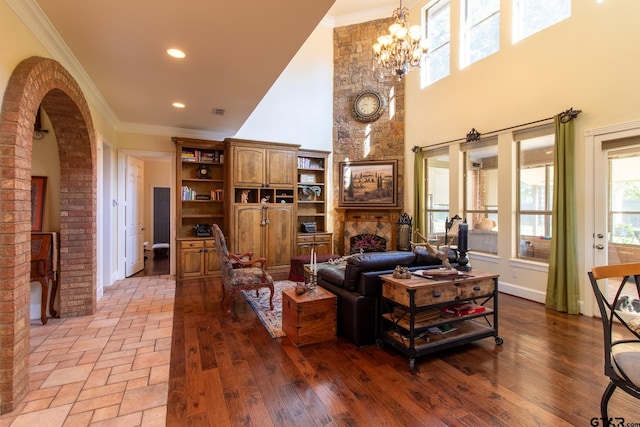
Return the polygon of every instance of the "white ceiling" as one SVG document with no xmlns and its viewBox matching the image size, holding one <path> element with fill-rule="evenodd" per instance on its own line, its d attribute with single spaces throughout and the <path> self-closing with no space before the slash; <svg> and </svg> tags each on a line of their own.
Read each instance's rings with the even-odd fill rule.
<svg viewBox="0 0 640 427">
<path fill-rule="evenodd" d="M 214 1 L 208 0 L 119 0 L 97 1 L 59 0 L 21 0 L 33 8 L 31 15 L 45 14 L 38 25 L 52 26 L 63 41 L 61 49 L 71 51 L 70 57 L 84 71 L 119 127 L 146 126 L 184 129 L 233 137 L 317 25 L 323 20 L 337 27 L 390 16 L 399 3 L 395 0 L 335 0 L 283 0 Z M 165 52 L 170 46 L 185 50 L 187 57 L 183 60 L 172 59 Z M 175 101 L 184 102 L 188 107 L 179 111 L 170 105 Z M 213 109 L 225 109 L 223 116 L 213 114 Z M 408 8 L 418 0 L 404 1 Z M 20 0 L 7 0 L 9 4 Z"/>
</svg>

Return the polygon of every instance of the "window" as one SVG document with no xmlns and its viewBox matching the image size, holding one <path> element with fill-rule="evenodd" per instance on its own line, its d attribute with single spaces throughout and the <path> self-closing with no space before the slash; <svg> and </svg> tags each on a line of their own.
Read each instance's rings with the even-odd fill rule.
<svg viewBox="0 0 640 427">
<path fill-rule="evenodd" d="M 497 146 L 483 143 L 481 148 L 473 148 L 466 150 L 464 146 L 464 215 L 469 225 L 469 249 L 475 252 L 483 252 L 497 254 L 498 235 L 497 231 L 498 217 L 498 159 Z"/>
<path fill-rule="evenodd" d="M 531 35 L 543 30 L 571 16 L 571 0 L 513 0 L 513 44 L 526 38 Z"/>
<path fill-rule="evenodd" d="M 640 156 L 636 153 L 628 154 L 623 151 L 618 155 L 612 155 L 609 159 L 609 190 L 608 194 L 609 200 L 609 225 L 610 243 L 625 245 L 640 245 L 640 171 L 636 168 L 640 160 Z"/>
<path fill-rule="evenodd" d="M 499 47 L 500 17 L 500 0 L 485 0 L 481 1 L 473 0 L 464 0 L 462 3 L 462 38 L 463 44 L 461 47 L 461 67 L 465 67 L 498 51 Z"/>
<path fill-rule="evenodd" d="M 531 258 L 543 261 L 549 261 L 550 248 L 553 193 L 554 165 L 554 134 L 519 140 L 518 167 L 518 258 Z"/>
<path fill-rule="evenodd" d="M 450 74 L 450 5 L 448 0 L 440 0 L 427 6 L 425 14 L 425 32 L 426 36 L 429 41 L 429 49 L 423 60 L 424 62 L 422 77 L 422 88 L 445 77 Z"/>
<path fill-rule="evenodd" d="M 427 203 L 426 210 L 426 225 L 427 229 L 424 235 L 430 239 L 440 239 L 444 242 L 445 228 L 446 221 L 449 216 L 449 159 L 448 150 L 439 151 L 438 150 L 425 155 L 425 162 L 426 189 L 427 193 L 426 198 Z"/>
</svg>

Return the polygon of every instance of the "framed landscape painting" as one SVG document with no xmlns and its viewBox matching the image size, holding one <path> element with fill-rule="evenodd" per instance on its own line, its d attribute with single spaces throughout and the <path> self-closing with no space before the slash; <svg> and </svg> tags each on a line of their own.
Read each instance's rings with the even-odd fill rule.
<svg viewBox="0 0 640 427">
<path fill-rule="evenodd" d="M 397 205 L 397 159 L 388 161 L 374 161 L 340 162 L 340 187 L 339 206 L 348 207 L 383 207 L 388 206 L 393 207 Z"/>
</svg>

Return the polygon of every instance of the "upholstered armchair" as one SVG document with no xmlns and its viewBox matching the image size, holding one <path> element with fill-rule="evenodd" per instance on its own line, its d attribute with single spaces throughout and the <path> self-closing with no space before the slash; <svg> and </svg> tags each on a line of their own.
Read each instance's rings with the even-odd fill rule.
<svg viewBox="0 0 640 427">
<path fill-rule="evenodd" d="M 257 298 L 261 288 L 268 288 L 270 291 L 270 309 L 273 310 L 273 299 L 274 289 L 273 280 L 269 273 L 265 270 L 267 261 L 266 258 L 257 258 L 253 259 L 247 254 L 238 255 L 229 252 L 226 243 L 226 239 L 218 225 L 214 224 L 212 229 L 216 243 L 216 248 L 218 255 L 220 264 L 223 290 L 223 296 L 222 298 L 223 306 L 227 312 L 231 312 L 231 307 L 234 300 L 235 292 L 239 290 L 255 290 Z"/>
</svg>

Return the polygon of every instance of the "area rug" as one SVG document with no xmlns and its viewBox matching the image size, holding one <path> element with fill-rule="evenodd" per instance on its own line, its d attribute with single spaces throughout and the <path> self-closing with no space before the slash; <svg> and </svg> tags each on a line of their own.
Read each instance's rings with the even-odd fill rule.
<svg viewBox="0 0 640 427">
<path fill-rule="evenodd" d="M 277 338 L 285 336 L 282 330 L 282 290 L 295 287 L 296 282 L 285 280 L 274 282 L 274 292 L 273 301 L 274 309 L 270 311 L 269 302 L 269 293 L 268 289 L 261 289 L 257 298 L 256 297 L 255 291 L 240 291 L 265 327 L 273 338 Z"/>
</svg>

